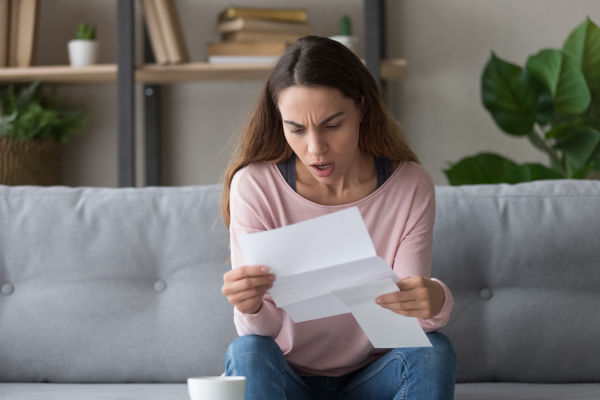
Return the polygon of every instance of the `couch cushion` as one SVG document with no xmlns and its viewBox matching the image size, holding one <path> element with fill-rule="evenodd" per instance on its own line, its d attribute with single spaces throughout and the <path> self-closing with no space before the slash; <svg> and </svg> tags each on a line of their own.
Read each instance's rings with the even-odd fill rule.
<svg viewBox="0 0 600 400">
<path fill-rule="evenodd" d="M 8 383 L 0 383 L 0 400 L 116 400 L 150 400 L 154 399 L 165 400 L 184 400 L 189 399 L 186 384 L 80 384 L 9 383 Z"/>
<path fill-rule="evenodd" d="M 544 181 L 515 185 L 484 185 L 457 187 L 437 187 L 437 213 L 434 234 L 433 274 L 446 282 L 454 293 L 456 304 L 451 321 L 444 330 L 453 341 L 458 355 L 458 381 L 558 382 L 600 382 L 600 320 L 598 312 L 600 303 L 600 181 Z"/>
<path fill-rule="evenodd" d="M 233 310 L 220 291 L 223 273 L 228 270 L 228 234 L 219 215 L 220 184 L 206 187 L 104 189 L 53 187 L 49 188 L 0 186 L 0 381 L 61 382 L 184 382 L 188 376 L 220 374 L 224 367 L 224 356 L 227 346 L 236 336 L 232 320 Z"/>
<path fill-rule="evenodd" d="M 468 384 L 457 384 L 455 392 L 455 400 L 568 400 L 596 400 L 600 399 L 600 384 L 538 384 L 516 383 L 472 383 Z"/>
<path fill-rule="evenodd" d="M 0 400 L 116 400 L 146 400 L 150 399 L 171 400 L 183 400 L 188 399 L 186 383 L 180 384 L 54 384 L 0 383 Z M 550 384 L 472 383 L 470 384 L 457 384 L 455 392 L 455 400 L 572 400 L 596 400 L 600 398 L 600 384 Z"/>
</svg>

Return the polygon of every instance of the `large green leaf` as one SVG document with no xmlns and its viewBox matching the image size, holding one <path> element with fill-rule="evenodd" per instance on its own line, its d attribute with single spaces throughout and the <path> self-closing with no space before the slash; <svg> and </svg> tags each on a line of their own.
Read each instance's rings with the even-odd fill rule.
<svg viewBox="0 0 600 400">
<path fill-rule="evenodd" d="M 492 53 L 481 77 L 481 91 L 482 101 L 485 107 L 491 114 L 497 125 L 506 133 L 519 136 L 526 135 L 531 131 L 536 120 L 536 114 L 540 114 L 540 119 L 549 119 L 542 116 L 548 113 L 548 104 L 540 101 L 540 95 L 544 89 L 542 85 L 533 78 L 529 73 L 518 66 L 504 61 Z M 541 115 L 538 109 L 541 105 L 542 109 Z"/>
<path fill-rule="evenodd" d="M 78 110 L 66 110 L 60 107 L 55 86 L 51 91 L 42 90 L 38 82 L 27 85 L 10 85 L 6 87 L 0 86 L 0 102 L 2 106 L 0 118 L 0 135 L 27 140 L 54 140 L 65 141 L 74 134 L 82 131 L 88 126 L 90 118 L 86 113 Z"/>
<path fill-rule="evenodd" d="M 555 145 L 555 148 L 562 150 L 567 159 L 575 169 L 579 170 L 585 168 L 590 161 L 600 143 L 600 131 L 597 130 L 591 127 L 575 127 L 568 136 L 564 137 Z"/>
<path fill-rule="evenodd" d="M 600 90 L 600 28 L 587 17 L 586 21 L 579 25 L 568 37 L 563 46 L 563 50 L 573 58 L 581 70 L 591 91 L 594 92 Z"/>
<path fill-rule="evenodd" d="M 554 106 L 556 111 L 572 114 L 578 114 L 582 113 L 589 107 L 591 99 L 590 91 L 585 80 L 585 78 L 579 67 L 572 57 L 560 50 L 546 49 L 528 58 L 525 68 L 547 87 L 552 95 Z"/>
<path fill-rule="evenodd" d="M 535 111 L 535 119 L 537 123 L 541 126 L 545 126 L 551 123 L 553 119 L 554 115 L 554 108 L 552 96 L 548 89 L 541 84 L 535 80 L 535 84 L 540 86 L 540 92 L 536 106 Z M 525 73 L 527 73 L 525 69 Z"/>
<path fill-rule="evenodd" d="M 501 183 L 504 172 L 509 169 L 518 166 L 515 162 L 499 155 L 491 153 L 481 153 L 474 156 L 464 158 L 457 163 L 451 164 L 450 168 L 444 170 L 450 184 L 455 185 L 494 183 Z"/>
<path fill-rule="evenodd" d="M 525 163 L 509 169 L 503 174 L 502 181 L 506 183 L 516 183 L 550 179 L 564 179 L 563 175 L 556 171 L 540 164 L 534 163 Z"/>
<path fill-rule="evenodd" d="M 546 179 L 560 179 L 565 177 L 556 171 L 539 164 L 528 163 L 520 165 L 511 160 L 499 155 L 491 153 L 481 153 L 474 156 L 464 158 L 457 163 L 450 166 L 450 168 L 444 171 L 451 185 L 484 184 L 507 183 L 515 183 Z"/>
<path fill-rule="evenodd" d="M 515 162 L 496 154 L 490 153 L 481 153 L 474 156 L 464 158 L 455 164 L 451 164 L 449 169 L 443 170 L 451 185 L 472 185 L 482 183 L 498 183 L 502 182 L 502 177 L 505 171 L 518 165 Z"/>
<path fill-rule="evenodd" d="M 595 171 L 600 172 L 600 146 L 599 146 L 594 154 L 591 159 L 591 163 L 593 168 Z"/>
</svg>

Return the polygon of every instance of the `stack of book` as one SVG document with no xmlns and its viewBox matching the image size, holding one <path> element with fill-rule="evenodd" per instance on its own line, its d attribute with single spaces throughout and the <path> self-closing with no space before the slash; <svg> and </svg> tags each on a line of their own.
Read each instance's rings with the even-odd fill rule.
<svg viewBox="0 0 600 400">
<path fill-rule="evenodd" d="M 0 67 L 27 67 L 32 65 L 34 52 L 36 28 L 38 16 L 39 3 L 38 0 L 0 0 Z"/>
<path fill-rule="evenodd" d="M 179 17 L 173 0 L 141 0 L 146 27 L 149 37 L 152 50 L 156 63 L 161 64 L 175 64 L 189 62 L 189 56 L 183 34 Z"/>
<path fill-rule="evenodd" d="M 235 7 L 229 7 L 220 13 L 217 25 L 217 30 L 223 41 L 207 43 L 207 57 L 209 63 L 238 62 L 236 63 L 274 62 L 289 44 L 301 37 L 310 34 L 310 25 L 308 24 L 306 11 L 302 9 L 290 9 Z"/>
</svg>

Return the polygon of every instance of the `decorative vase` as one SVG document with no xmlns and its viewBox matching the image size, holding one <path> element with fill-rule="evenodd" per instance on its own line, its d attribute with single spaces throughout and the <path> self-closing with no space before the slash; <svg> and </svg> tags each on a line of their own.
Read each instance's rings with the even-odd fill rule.
<svg viewBox="0 0 600 400">
<path fill-rule="evenodd" d="M 70 65 L 76 67 L 96 64 L 98 57 L 98 42 L 95 40 L 76 39 L 69 41 L 68 46 Z"/>
</svg>

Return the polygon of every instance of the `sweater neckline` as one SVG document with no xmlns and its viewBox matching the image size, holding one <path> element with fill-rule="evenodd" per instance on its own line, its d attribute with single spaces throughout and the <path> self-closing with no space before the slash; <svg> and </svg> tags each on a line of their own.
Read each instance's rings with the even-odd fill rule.
<svg viewBox="0 0 600 400">
<path fill-rule="evenodd" d="M 275 163 L 270 164 L 269 166 L 274 172 L 280 184 L 284 185 L 284 190 L 291 196 L 309 205 L 317 208 L 330 209 L 349 208 L 347 207 L 357 206 L 370 200 L 384 190 L 395 177 L 396 175 L 400 174 L 400 170 L 405 166 L 406 161 L 398 163 L 399 164 L 387 180 L 372 192 L 366 196 L 353 202 L 335 205 L 325 205 L 309 200 L 301 195 L 290 186 Z"/>
</svg>

